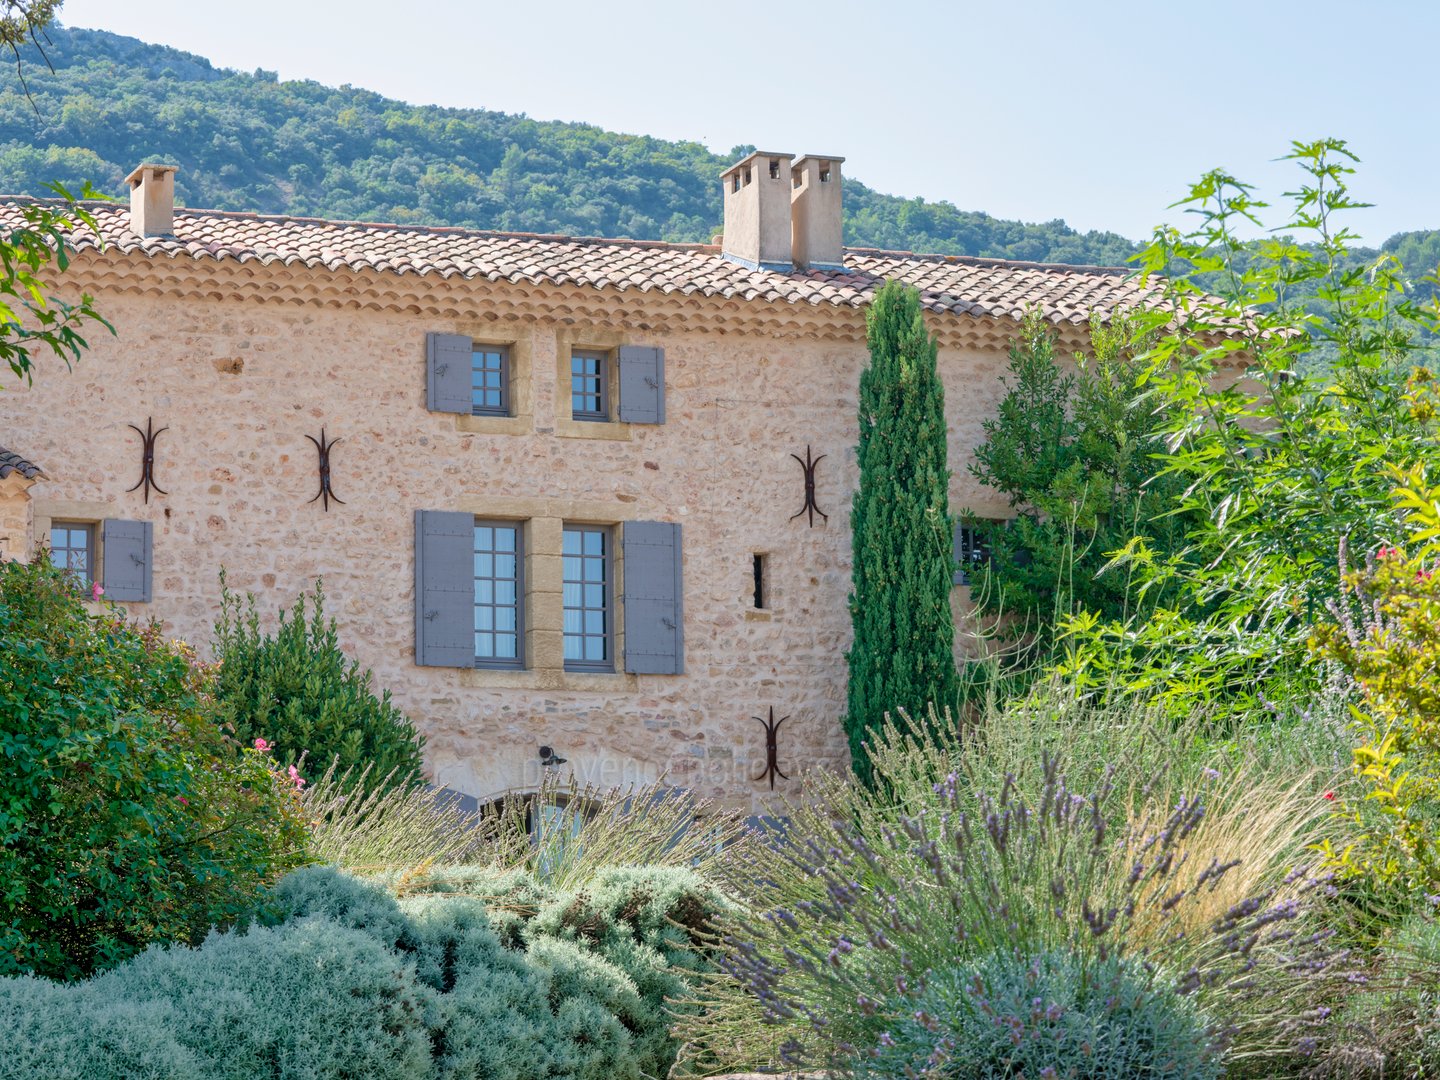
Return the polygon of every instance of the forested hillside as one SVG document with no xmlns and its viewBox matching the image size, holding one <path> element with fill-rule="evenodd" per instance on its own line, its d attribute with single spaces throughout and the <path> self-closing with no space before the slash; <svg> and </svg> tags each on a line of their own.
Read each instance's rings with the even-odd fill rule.
<svg viewBox="0 0 1440 1080">
<path fill-rule="evenodd" d="M 77 187 L 87 179 L 109 194 L 122 193 L 124 176 L 142 160 L 178 163 L 177 197 L 189 206 L 363 220 L 455 225 L 490 229 L 689 241 L 708 240 L 721 226 L 719 170 L 752 148 L 741 146 L 719 156 L 700 144 L 618 134 L 580 123 L 546 122 L 489 110 L 411 106 L 362 89 L 280 80 L 271 72 L 242 73 L 218 68 L 202 57 L 107 32 L 52 27 L 44 58 L 32 49 L 22 59 L 30 100 L 12 78 L 0 89 L 0 192 L 41 194 L 48 179 Z M 1138 245 L 1112 232 L 1079 233 L 1059 221 L 1021 224 L 941 203 L 881 194 L 847 177 L 845 199 L 848 245 L 1079 264 L 1122 265 Z M 1440 262 L 1440 231 L 1401 233 L 1384 243 L 1418 278 Z"/>
<path fill-rule="evenodd" d="M 749 147 L 716 155 L 700 144 L 618 134 L 580 123 L 542 122 L 494 111 L 411 106 L 362 89 L 280 81 L 270 72 L 240 73 L 216 68 L 200 57 L 110 33 L 57 27 L 49 32 L 52 74 L 36 52 L 26 56 L 25 71 L 34 106 L 11 78 L 0 95 L 0 191 L 37 193 L 48 178 L 72 184 L 89 178 L 102 190 L 117 194 L 128 171 L 144 159 L 179 164 L 178 198 L 192 206 L 381 221 L 449 224 L 479 228 L 675 240 L 708 240 L 720 226 L 719 171 Z M 847 242 L 861 246 L 1075 263 L 1120 264 L 1134 251 L 1134 243 L 1114 233 L 1078 233 L 1058 221 L 1026 225 L 937 203 L 880 194 L 846 178 Z"/>
</svg>

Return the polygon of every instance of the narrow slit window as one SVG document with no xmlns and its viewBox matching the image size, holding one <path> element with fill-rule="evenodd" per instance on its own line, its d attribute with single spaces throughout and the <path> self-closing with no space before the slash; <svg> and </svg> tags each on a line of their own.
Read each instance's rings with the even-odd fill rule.
<svg viewBox="0 0 1440 1080">
<path fill-rule="evenodd" d="M 767 557 L 763 554 L 757 553 L 752 556 L 753 590 L 753 608 L 761 610 L 766 609 L 768 600 L 766 585 Z"/>
<path fill-rule="evenodd" d="M 522 529 L 518 522 L 476 520 L 474 531 L 474 608 L 475 662 L 477 667 L 516 669 L 523 667 L 524 658 Z"/>
<path fill-rule="evenodd" d="M 610 530 L 604 526 L 577 526 L 565 526 L 562 535 L 563 644 L 565 669 L 577 671 L 613 671 L 613 592 Z"/>
</svg>

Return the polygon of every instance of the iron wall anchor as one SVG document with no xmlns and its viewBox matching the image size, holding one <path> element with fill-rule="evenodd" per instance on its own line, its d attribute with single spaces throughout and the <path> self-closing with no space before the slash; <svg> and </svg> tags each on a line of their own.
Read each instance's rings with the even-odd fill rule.
<svg viewBox="0 0 1440 1080">
<path fill-rule="evenodd" d="M 827 456 L 823 454 L 816 458 L 811 459 L 811 447 L 807 443 L 806 456 L 803 460 L 792 452 L 790 456 L 800 464 L 803 469 L 805 502 L 801 509 L 788 520 L 792 520 L 807 513 L 809 526 L 813 527 L 813 518 L 817 513 L 828 522 L 828 516 L 818 508 L 815 499 L 815 471 L 817 464 Z"/>
<path fill-rule="evenodd" d="M 757 716 L 751 717 L 763 725 L 766 732 L 766 767 L 759 775 L 753 778 L 751 782 L 760 782 L 768 777 L 770 789 L 774 791 L 776 775 L 788 780 L 789 776 L 778 769 L 778 750 L 777 733 L 782 723 L 791 717 L 786 716 L 776 720 L 774 714 L 774 706 L 769 707 L 768 720 Z"/>
<path fill-rule="evenodd" d="M 318 452 L 319 490 L 309 503 L 322 499 L 324 509 L 327 513 L 331 499 L 342 506 L 346 504 L 333 491 L 331 485 L 331 474 L 330 451 L 341 439 L 332 439 L 327 442 L 325 429 L 323 425 L 319 441 L 308 435 L 304 436 L 315 445 Z"/>
<path fill-rule="evenodd" d="M 129 493 L 144 486 L 144 501 L 148 504 L 149 495 L 152 488 L 160 494 L 170 494 L 164 489 L 160 488 L 155 479 L 155 443 L 158 435 L 168 430 L 168 426 L 157 430 L 153 430 L 153 417 L 147 417 L 147 426 L 145 432 L 132 424 L 126 425 L 142 437 L 142 471 L 140 480 L 126 492 Z"/>
</svg>

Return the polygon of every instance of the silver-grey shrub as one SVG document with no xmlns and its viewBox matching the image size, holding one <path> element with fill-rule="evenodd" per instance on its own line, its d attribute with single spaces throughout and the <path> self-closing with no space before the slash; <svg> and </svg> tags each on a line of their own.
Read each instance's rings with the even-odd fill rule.
<svg viewBox="0 0 1440 1080">
<path fill-rule="evenodd" d="M 145 1080 L 238 1080 L 261 1076 L 278 1080 L 400 1080 L 634 1080 L 666 1074 L 676 1055 L 667 998 L 686 996 L 692 977 L 705 969 L 711 919 L 725 903 L 694 874 L 677 868 L 599 870 L 586 890 L 556 890 L 523 873 L 456 867 L 391 875 L 386 888 L 328 868 L 307 868 L 284 878 L 275 891 L 281 922 L 242 933 L 212 934 L 199 948 L 156 948 L 87 983 L 64 986 L 29 977 L 0 981 L 0 1029 L 18 1049 L 0 1057 L 0 1080 Z"/>
<path fill-rule="evenodd" d="M 917 996 L 856 1069 L 860 1076 L 874 1079 L 916 1075 L 963 1080 L 1005 1080 L 1012 1077 L 1083 1077 L 1087 1080 L 1214 1080 L 1222 1071 L 1213 1049 L 1213 1034 L 1193 997 L 1180 995 L 1142 963 L 1117 956 L 1089 956 L 1070 950 L 1049 950 L 1032 957 L 1003 948 L 982 957 L 966 969 L 956 968 L 933 974 L 926 989 Z"/>
<path fill-rule="evenodd" d="M 130 961 L 87 982 L 61 988 L 31 978 L 0 981 L 0 1019 L 9 1049 L 0 1059 L 0 1077 L 33 1080 L 57 1077 L 117 1080 L 151 1076 L 168 1080 L 252 1080 L 257 1076 L 343 1080 L 352 1077 L 404 1080 L 430 1075 L 430 1037 L 425 1019 L 433 995 L 418 983 L 408 962 L 363 932 L 313 918 L 278 927 L 257 927 L 246 933 L 214 933 L 198 948 L 154 946 Z"/>
</svg>

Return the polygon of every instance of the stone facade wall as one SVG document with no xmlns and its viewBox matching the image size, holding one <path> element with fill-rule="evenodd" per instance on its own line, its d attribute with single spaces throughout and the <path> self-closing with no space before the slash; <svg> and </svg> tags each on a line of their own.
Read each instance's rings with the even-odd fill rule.
<svg viewBox="0 0 1440 1080">
<path fill-rule="evenodd" d="M 144 260 L 113 274 L 100 258 L 78 268 L 72 287 L 89 287 L 118 334 L 91 334 L 92 348 L 73 372 L 43 361 L 33 386 L 0 394 L 0 441 L 39 464 L 47 475 L 30 489 L 31 514 L 0 516 L 10 554 L 44 541 L 50 519 L 123 517 L 154 522 L 154 602 L 130 607 L 205 650 L 218 604 L 218 572 L 273 613 L 322 576 L 343 642 L 425 731 L 434 779 L 483 800 L 537 782 L 539 744 L 552 745 L 581 779 L 606 784 L 659 778 L 745 808 L 764 808 L 770 788 L 751 779 L 764 768 L 764 732 L 754 715 L 790 716 L 780 735 L 780 767 L 793 778 L 808 767 L 843 768 L 849 757 L 841 727 L 849 635 L 849 500 L 856 484 L 856 394 L 866 354 L 861 313 L 847 313 L 826 333 L 721 333 L 718 317 L 692 320 L 619 302 L 609 325 L 598 325 L 506 285 L 442 283 L 429 307 L 362 298 L 245 294 L 241 286 L 265 271 L 234 267 L 235 288 L 176 292 L 154 286 Z M 547 555 L 561 520 L 683 522 L 686 673 L 678 676 L 474 671 L 417 667 L 414 662 L 414 524 L 417 508 L 530 519 L 538 555 Z M 570 420 L 566 366 L 571 346 L 613 347 L 621 342 L 665 347 L 667 423 L 659 426 L 583 424 Z M 425 332 L 464 332 L 479 341 L 510 343 L 524 384 L 517 421 L 430 414 L 425 407 Z M 1003 349 L 949 342 L 939 355 L 951 429 L 952 505 L 997 513 L 1003 506 L 971 481 L 965 466 L 1002 391 Z M 168 494 L 125 493 L 140 475 L 140 428 L 149 416 L 166 431 L 157 442 L 157 480 Z M 325 512 L 317 501 L 315 438 L 322 427 L 339 442 L 332 454 L 334 492 L 346 502 Z M 798 455 L 821 454 L 816 499 L 829 520 L 790 519 L 804 501 Z M 770 608 L 757 612 L 751 604 L 753 552 L 768 555 Z"/>
</svg>

